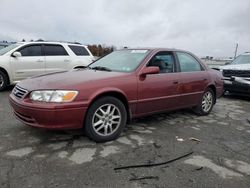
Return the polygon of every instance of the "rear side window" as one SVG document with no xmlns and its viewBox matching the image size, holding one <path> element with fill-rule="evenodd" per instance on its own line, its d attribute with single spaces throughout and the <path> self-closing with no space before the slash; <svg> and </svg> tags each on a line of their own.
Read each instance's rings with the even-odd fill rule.
<svg viewBox="0 0 250 188">
<path fill-rule="evenodd" d="M 30 45 L 32 46 L 23 47 L 22 49 L 18 50 L 22 55 L 23 56 L 42 56 L 42 52 L 41 45 Z"/>
<path fill-rule="evenodd" d="M 186 72 L 201 71 L 202 69 L 201 65 L 200 64 L 194 57 L 187 53 L 183 52 L 178 52 L 176 53 L 179 61 L 181 72 Z"/>
<path fill-rule="evenodd" d="M 79 46 L 69 45 L 69 48 L 76 54 L 74 55 L 81 56 L 88 56 L 89 54 L 87 50 L 86 51 L 85 47 Z"/>
<path fill-rule="evenodd" d="M 68 54 L 64 48 L 63 46 L 59 45 L 45 45 L 45 49 L 44 50 L 45 56 L 67 56 Z"/>
</svg>

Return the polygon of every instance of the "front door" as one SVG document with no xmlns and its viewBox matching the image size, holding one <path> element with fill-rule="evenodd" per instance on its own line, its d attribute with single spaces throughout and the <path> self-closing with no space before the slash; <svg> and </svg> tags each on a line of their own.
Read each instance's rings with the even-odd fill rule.
<svg viewBox="0 0 250 188">
<path fill-rule="evenodd" d="M 37 75 L 44 74 L 45 72 L 45 59 L 42 53 L 42 49 L 40 44 L 34 44 L 30 45 L 27 45 L 17 50 L 17 51 L 21 53 L 21 57 L 11 57 L 11 64 L 14 76 L 14 80 L 17 81 L 23 80 L 23 79 Z"/>
<path fill-rule="evenodd" d="M 160 70 L 160 74 L 145 75 L 147 76 L 143 79 L 139 77 L 138 80 L 138 96 L 137 115 L 141 115 L 154 112 L 158 112 L 166 110 L 174 109 L 174 108 L 178 107 L 178 100 L 180 91 L 179 90 L 179 79 L 180 73 L 176 72 L 176 68 L 175 59 L 173 53 L 166 51 L 162 51 L 164 52 L 159 52 L 148 62 L 147 66 L 158 66 Z"/>
</svg>

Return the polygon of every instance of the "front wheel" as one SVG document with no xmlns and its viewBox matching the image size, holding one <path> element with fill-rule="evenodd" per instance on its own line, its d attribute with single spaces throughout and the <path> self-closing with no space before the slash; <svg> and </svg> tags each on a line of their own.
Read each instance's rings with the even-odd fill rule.
<svg viewBox="0 0 250 188">
<path fill-rule="evenodd" d="M 194 112 L 198 115 L 208 115 L 211 111 L 213 107 L 215 99 L 215 95 L 212 89 L 208 88 L 204 93 L 201 100 L 199 105 L 194 108 Z"/>
<path fill-rule="evenodd" d="M 102 97 L 94 102 L 90 107 L 87 113 L 84 128 L 86 135 L 91 139 L 97 142 L 104 142 L 116 139 L 119 136 L 126 124 L 127 118 L 127 112 L 125 107 L 123 103 L 118 99 L 114 97 Z"/>
<path fill-rule="evenodd" d="M 4 72 L 0 71 L 0 91 L 2 91 L 6 88 L 8 84 L 8 80 L 7 76 Z"/>
</svg>

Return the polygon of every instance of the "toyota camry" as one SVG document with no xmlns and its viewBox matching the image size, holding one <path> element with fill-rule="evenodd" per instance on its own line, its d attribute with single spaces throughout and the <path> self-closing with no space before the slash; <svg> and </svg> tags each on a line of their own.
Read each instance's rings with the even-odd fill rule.
<svg viewBox="0 0 250 188">
<path fill-rule="evenodd" d="M 192 108 L 197 115 L 206 115 L 210 113 L 216 101 L 223 93 L 223 82 L 221 72 L 210 69 L 199 60 L 196 56 L 189 52 L 181 50 L 157 48 L 158 49 L 129 49 L 119 50 L 101 58 L 94 62 L 86 68 L 42 75 L 27 79 L 18 83 L 14 88 L 10 96 L 10 103 L 13 108 L 14 114 L 20 121 L 29 126 L 48 129 L 79 129 L 83 128 L 87 136 L 91 139 L 97 142 L 103 142 L 115 139 L 119 136 L 125 126 L 131 119 L 172 110 L 187 108 Z"/>
</svg>

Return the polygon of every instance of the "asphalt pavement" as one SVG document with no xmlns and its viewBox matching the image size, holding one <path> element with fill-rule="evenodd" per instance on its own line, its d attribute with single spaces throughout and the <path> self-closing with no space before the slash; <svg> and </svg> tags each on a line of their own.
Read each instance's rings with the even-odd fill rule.
<svg viewBox="0 0 250 188">
<path fill-rule="evenodd" d="M 156 187 L 203 187 L 250 188 L 250 124 L 247 120 L 250 116 L 250 98 L 227 96 L 219 99 L 212 112 L 209 116 L 196 116 L 191 110 L 185 110 L 155 115 L 135 120 L 127 126 L 119 139 L 106 143 L 96 143 L 86 138 L 81 130 L 71 131 L 51 131 L 32 128 L 24 125 L 15 119 L 8 102 L 8 96 L 11 91 L 11 86 L 8 90 L 0 93 L 0 188 L 55 187 L 65 188 L 72 187 Z M 163 165 L 154 166 L 155 163 L 163 163 L 182 156 L 186 154 L 191 154 Z M 139 167 L 120 169 L 115 170 L 115 168 L 128 166 L 145 165 L 144 167 Z"/>
</svg>

